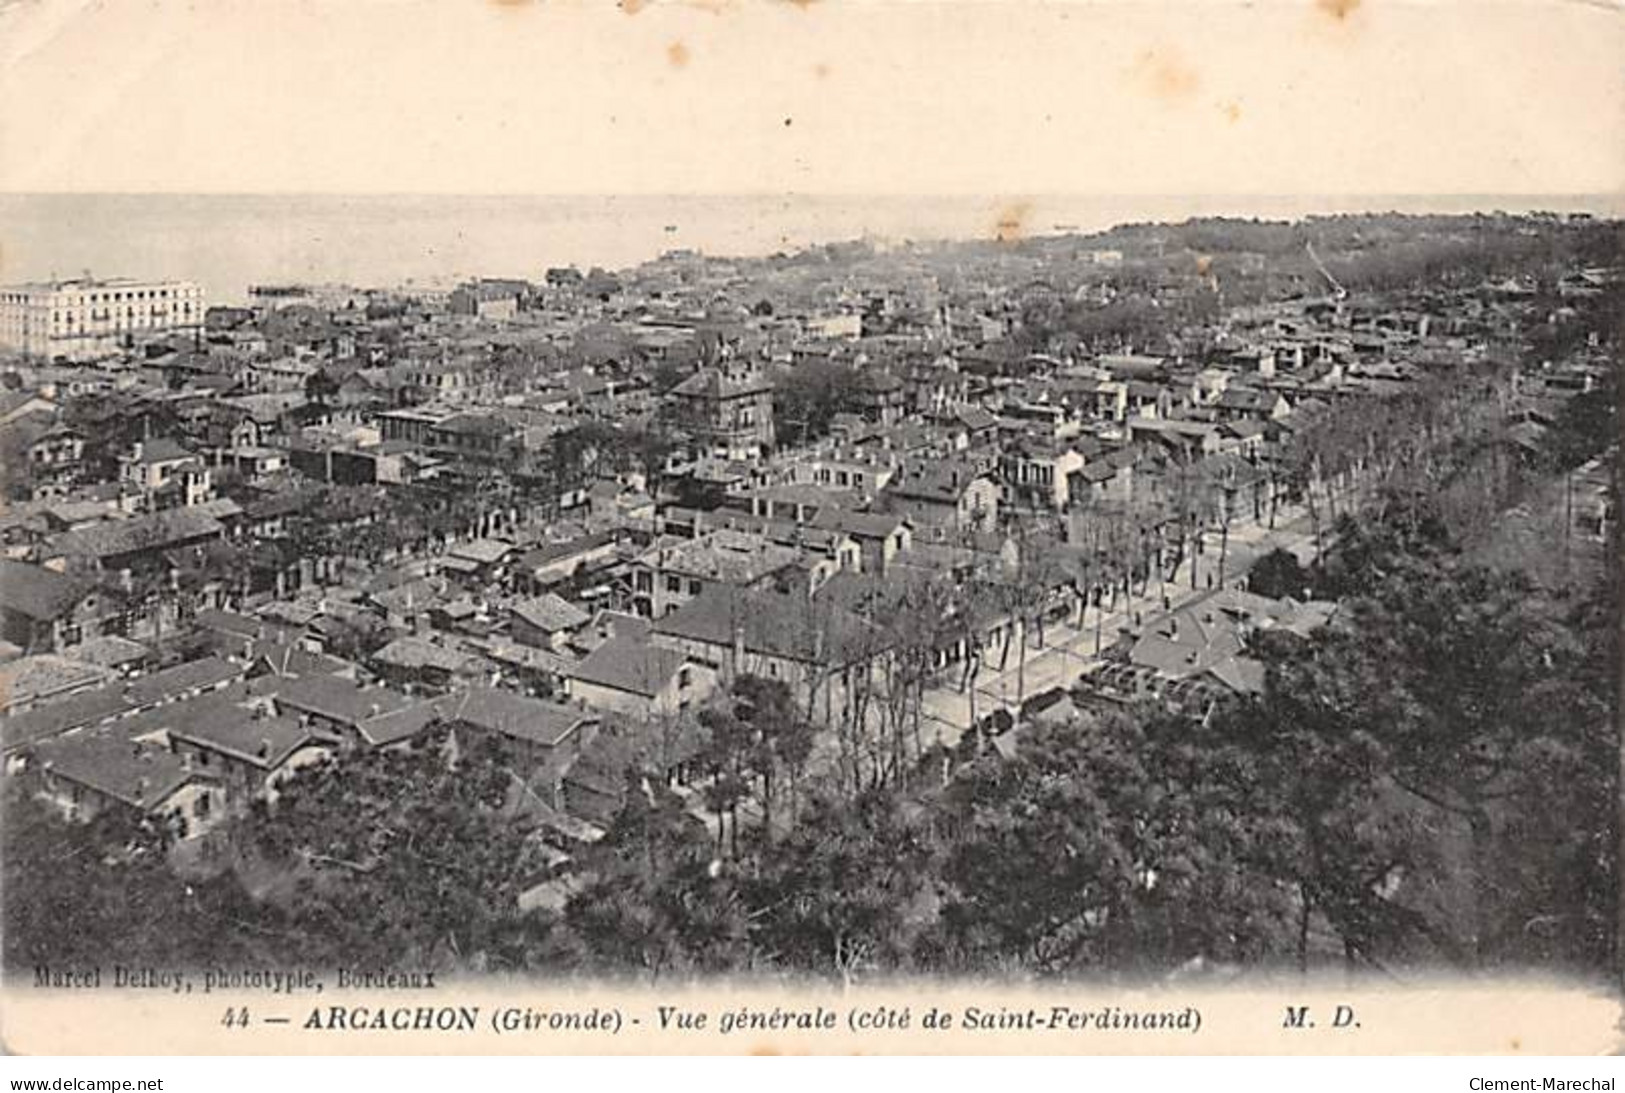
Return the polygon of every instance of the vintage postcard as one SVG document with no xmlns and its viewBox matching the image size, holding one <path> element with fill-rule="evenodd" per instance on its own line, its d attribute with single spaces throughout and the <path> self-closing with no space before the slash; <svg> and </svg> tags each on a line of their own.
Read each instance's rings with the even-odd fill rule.
<svg viewBox="0 0 1625 1093">
<path fill-rule="evenodd" d="M 9 1054 L 937 1053 L 1598 1055 L 1623 1044 L 1618 407 L 1625 296 L 1625 11 L 1605 2 L 708 0 L 11 2 L 0 7 L 0 1040 Z"/>
</svg>

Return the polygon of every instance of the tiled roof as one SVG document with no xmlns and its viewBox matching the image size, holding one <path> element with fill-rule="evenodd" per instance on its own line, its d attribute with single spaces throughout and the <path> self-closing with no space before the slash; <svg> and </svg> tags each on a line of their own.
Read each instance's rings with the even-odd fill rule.
<svg viewBox="0 0 1625 1093">
<path fill-rule="evenodd" d="M 184 460 L 192 457 L 193 453 L 171 438 L 164 437 L 144 442 L 139 447 L 139 451 L 135 458 L 136 462 L 147 465 Z"/>
<path fill-rule="evenodd" d="M 724 648 L 732 647 L 736 632 L 746 652 L 809 663 L 839 663 L 856 661 L 868 651 L 876 632 L 855 615 L 824 602 L 792 595 L 745 590 L 717 584 L 654 623 L 651 629 L 657 643 L 661 637 L 698 642 Z"/>
<path fill-rule="evenodd" d="M 48 541 L 50 552 L 61 555 L 107 558 L 142 550 L 159 550 L 191 539 L 220 534 L 223 526 L 214 517 L 188 508 L 179 508 L 143 517 L 107 523 L 61 534 Z"/>
<path fill-rule="evenodd" d="M 139 708 L 180 696 L 191 691 L 215 686 L 243 676 L 245 668 L 216 657 L 206 657 L 168 668 L 133 680 L 125 692 L 131 706 Z"/>
<path fill-rule="evenodd" d="M 105 686 L 75 694 L 21 713 L 0 718 L 0 739 L 7 751 L 56 736 L 121 714 L 129 709 L 120 687 Z"/>
<path fill-rule="evenodd" d="M 442 699 L 439 706 L 448 721 L 467 724 L 514 738 L 553 747 L 558 745 L 581 724 L 595 720 L 595 716 L 577 708 L 492 688 L 476 688 Z"/>
<path fill-rule="evenodd" d="M 640 696 L 653 697 L 670 682 L 687 660 L 680 652 L 626 638 L 615 638 L 605 643 L 579 664 L 565 671 L 568 678 Z"/>
<path fill-rule="evenodd" d="M 412 635 L 408 635 L 394 640 L 372 654 L 372 659 L 378 664 L 407 669 L 430 668 L 448 672 L 457 672 L 468 666 L 472 659 L 466 655 Z"/>
<path fill-rule="evenodd" d="M 889 491 L 900 497 L 932 501 L 938 503 L 957 504 L 975 481 L 986 476 L 985 472 L 974 464 L 961 461 L 943 461 L 915 462 L 888 484 Z"/>
<path fill-rule="evenodd" d="M 833 507 L 821 508 L 812 521 L 812 525 L 843 533 L 857 539 L 882 539 L 892 534 L 907 522 L 904 518 L 893 514 L 851 512 Z"/>
<path fill-rule="evenodd" d="M 0 666 L 0 709 L 25 705 L 32 701 L 57 695 L 67 694 L 102 683 L 112 675 L 106 669 L 54 654 L 41 654 L 21 658 Z"/>
<path fill-rule="evenodd" d="M 269 717 L 256 715 L 250 708 L 234 707 L 234 713 L 222 711 L 220 715 L 184 729 L 170 729 L 169 736 L 173 739 L 184 740 L 267 770 L 275 770 L 297 751 L 309 744 L 329 744 L 335 742 L 328 736 L 315 732 L 297 718 L 284 716 Z"/>
<path fill-rule="evenodd" d="M 406 707 L 412 703 L 406 697 L 383 687 L 364 687 L 350 680 L 328 675 L 311 675 L 282 680 L 276 685 L 275 696 L 279 709 L 311 713 L 350 725 L 357 725 L 371 718 Z"/>
<path fill-rule="evenodd" d="M 442 706 L 445 700 L 430 700 L 421 702 L 365 719 L 356 726 L 364 739 L 374 747 L 383 747 L 411 738 L 442 717 Z"/>
<path fill-rule="evenodd" d="M 133 743 L 114 734 L 102 733 L 65 738 L 40 750 L 40 765 L 56 776 L 77 782 L 144 811 L 155 808 L 196 776 L 184 760 L 166 749 Z"/>
<path fill-rule="evenodd" d="M 0 560 L 0 608 L 26 616 L 37 621 L 50 622 L 67 615 L 91 590 L 87 584 L 75 578 L 38 566 L 10 560 Z"/>
<path fill-rule="evenodd" d="M 726 376 L 714 368 L 704 368 L 689 377 L 672 390 L 672 394 L 682 397 L 696 397 L 716 400 L 769 392 L 773 389 L 771 382 L 759 373 L 754 373 L 742 379 Z"/>
<path fill-rule="evenodd" d="M 645 553 L 639 560 L 654 569 L 738 584 L 748 584 L 797 563 L 798 551 L 770 542 L 763 537 L 723 528 L 695 540 L 679 541 L 656 547 Z"/>
<path fill-rule="evenodd" d="M 576 629 L 590 621 L 590 617 L 584 610 L 551 593 L 537 598 L 518 602 L 512 605 L 511 609 L 514 615 L 533 626 L 548 632 Z"/>
<path fill-rule="evenodd" d="M 465 559 L 481 564 L 493 564 L 499 562 L 515 549 L 511 543 L 490 539 L 479 539 L 468 542 L 456 544 L 449 549 L 448 553 L 451 557 Z"/>
</svg>

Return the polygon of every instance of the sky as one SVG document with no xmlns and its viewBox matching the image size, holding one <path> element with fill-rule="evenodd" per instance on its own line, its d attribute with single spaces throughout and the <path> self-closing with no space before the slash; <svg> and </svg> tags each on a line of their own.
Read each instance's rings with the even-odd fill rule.
<svg viewBox="0 0 1625 1093">
<path fill-rule="evenodd" d="M 14 0 L 0 8 L 0 192 L 548 194 L 932 194 L 1015 200 L 1018 194 L 1625 193 L 1625 10 L 1615 4 L 1525 0 L 1331 0 L 1036 2 L 1023 0 L 270 0 Z"/>
</svg>

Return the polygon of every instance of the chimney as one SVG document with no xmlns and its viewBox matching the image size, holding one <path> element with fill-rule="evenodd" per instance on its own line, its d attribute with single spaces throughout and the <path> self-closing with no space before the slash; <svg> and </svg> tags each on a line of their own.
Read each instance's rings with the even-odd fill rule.
<svg viewBox="0 0 1625 1093">
<path fill-rule="evenodd" d="M 258 758 L 262 760 L 267 760 L 271 754 L 272 746 L 271 741 L 267 738 L 262 738 L 257 751 Z"/>
<path fill-rule="evenodd" d="M 369 718 L 375 718 L 381 714 L 381 707 L 379 703 L 374 702 L 369 705 Z"/>
</svg>

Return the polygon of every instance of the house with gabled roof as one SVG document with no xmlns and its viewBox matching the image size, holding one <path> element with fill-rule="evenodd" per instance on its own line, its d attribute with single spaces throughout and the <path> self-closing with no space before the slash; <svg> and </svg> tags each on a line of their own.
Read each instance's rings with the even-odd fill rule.
<svg viewBox="0 0 1625 1093">
<path fill-rule="evenodd" d="M 136 816 L 166 824 L 183 838 L 198 835 L 215 826 L 226 814 L 224 794 L 218 780 L 166 748 L 129 740 L 118 732 L 104 731 L 64 737 L 38 749 L 31 767 L 41 797 L 74 822 L 88 822 L 108 810 L 127 810 Z"/>
<path fill-rule="evenodd" d="M 316 729 L 350 743 L 363 743 L 362 724 L 416 704 L 401 693 L 380 686 L 365 686 L 354 681 L 331 675 L 311 675 L 276 679 L 270 688 L 278 715 L 295 718 Z"/>
<path fill-rule="evenodd" d="M 1100 674 L 1099 686 L 1137 695 L 1154 695 L 1194 713 L 1206 713 L 1214 703 L 1227 697 L 1256 695 L 1263 690 L 1266 670 L 1252 650 L 1253 637 L 1260 632 L 1284 633 L 1304 637 L 1323 625 L 1336 607 L 1331 603 L 1278 600 L 1235 589 L 1221 589 L 1148 621 L 1143 629 L 1127 630 L 1130 641 L 1122 670 Z"/>
<path fill-rule="evenodd" d="M 789 580 L 801 561 L 799 550 L 777 544 L 759 535 L 722 528 L 690 540 L 660 539 L 632 563 L 630 570 L 635 614 L 658 619 L 712 586 L 753 587 Z"/>
<path fill-rule="evenodd" d="M 1290 405 L 1279 391 L 1237 386 L 1229 386 L 1213 404 L 1221 419 L 1228 421 L 1239 420 L 1261 421 L 1266 420 L 1277 420 L 1287 416 L 1291 411 Z"/>
<path fill-rule="evenodd" d="M 550 592 L 537 597 L 517 601 L 509 606 L 509 632 L 515 641 L 527 645 L 557 651 L 567 643 L 572 635 L 591 620 L 586 611 Z"/>
<path fill-rule="evenodd" d="M 17 561 L 0 560 L 0 637 L 27 652 L 56 652 L 70 649 L 100 634 L 108 621 L 119 613 L 116 608 L 89 580 Z"/>
<path fill-rule="evenodd" d="M 609 825 L 624 805 L 629 788 L 635 793 L 641 784 L 687 786 L 698 772 L 695 768 L 703 739 L 693 720 L 681 719 L 674 723 L 628 722 L 624 720 L 607 722 L 594 738 L 570 764 L 561 781 L 561 806 L 576 825 L 593 830 Z M 574 842 L 590 841 L 585 832 L 578 834 L 559 823 L 552 825 L 562 836 Z"/>
<path fill-rule="evenodd" d="M 582 661 L 562 669 L 566 695 L 593 708 L 646 720 L 655 717 L 674 717 L 706 698 L 716 686 L 717 669 L 699 662 L 679 650 L 657 645 L 646 639 L 618 637 L 605 642 Z"/>
<path fill-rule="evenodd" d="M 1048 510 L 1061 510 L 1067 506 L 1073 494 L 1072 478 L 1085 468 L 1086 458 L 1077 445 L 1063 441 L 1023 437 L 1006 443 L 1000 454 L 1000 469 L 1004 491 L 1003 501 L 1013 505 L 1029 505 Z"/>
<path fill-rule="evenodd" d="M 171 437 L 136 442 L 132 452 L 120 459 L 120 480 L 145 498 L 144 505 L 153 510 L 188 507 L 207 501 L 213 494 L 212 477 L 207 464 L 202 457 L 184 447 Z"/>
<path fill-rule="evenodd" d="M 9 712 L 0 718 L 0 750 L 4 753 L 9 767 L 11 761 L 39 744 L 74 731 L 105 723 L 131 712 L 120 687 L 109 685 L 82 691 L 39 705 L 24 712 Z"/>
<path fill-rule="evenodd" d="M 63 570 L 92 569 L 114 572 L 145 564 L 163 564 L 164 553 L 199 544 L 221 537 L 223 526 L 219 520 L 194 508 L 171 510 L 123 520 L 112 520 L 49 537 L 37 550 L 46 567 Z"/>
<path fill-rule="evenodd" d="M 820 510 L 811 526 L 830 530 L 850 539 L 858 545 L 860 552 L 858 571 L 883 575 L 897 556 L 909 549 L 913 541 L 913 526 L 907 518 L 895 513 L 855 512 L 831 506 Z"/>
<path fill-rule="evenodd" d="M 492 687 L 475 687 L 443 697 L 437 704 L 442 718 L 453 730 L 453 748 L 459 752 L 471 745 L 481 733 L 503 737 L 539 767 L 551 773 L 555 784 L 568 760 L 596 735 L 602 715 L 579 706 L 540 699 Z"/>
<path fill-rule="evenodd" d="M 822 598 L 718 585 L 652 624 L 650 642 L 676 651 L 717 672 L 724 681 L 747 673 L 784 681 L 811 715 L 833 720 L 851 715 L 854 687 L 860 675 L 870 673 L 885 655 L 882 632 L 855 614 Z"/>
<path fill-rule="evenodd" d="M 415 635 L 405 635 L 390 642 L 370 655 L 370 663 L 380 676 L 402 687 L 410 693 L 438 693 L 471 682 L 482 675 L 482 664 L 478 658 L 443 644 Z"/>
<path fill-rule="evenodd" d="M 245 814 L 254 801 L 274 802 L 278 795 L 278 786 L 303 768 L 320 763 L 335 753 L 340 743 L 338 737 L 299 717 L 274 715 L 265 702 L 243 705 L 233 704 L 217 710 L 213 716 L 166 730 L 171 750 L 193 767 L 217 780 L 228 812 Z"/>
<path fill-rule="evenodd" d="M 979 463 L 960 459 L 945 460 L 912 460 L 889 484 L 884 496 L 886 510 L 916 523 L 958 530 L 989 530 L 997 525 L 1000 490 L 987 468 Z"/>
<path fill-rule="evenodd" d="M 17 713 L 81 692 L 106 685 L 114 678 L 114 673 L 105 668 L 55 654 L 36 654 L 18 658 L 0 665 L 0 712 Z"/>
</svg>

